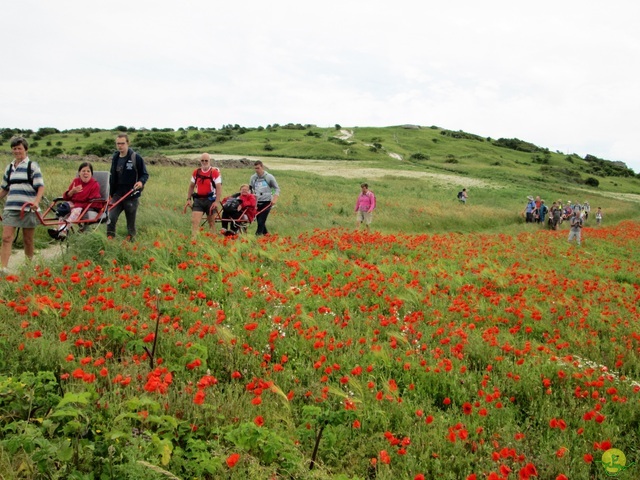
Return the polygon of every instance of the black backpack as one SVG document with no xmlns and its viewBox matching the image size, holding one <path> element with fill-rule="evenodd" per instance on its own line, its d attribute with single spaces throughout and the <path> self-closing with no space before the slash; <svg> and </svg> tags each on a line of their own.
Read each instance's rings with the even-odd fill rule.
<svg viewBox="0 0 640 480">
<path fill-rule="evenodd" d="M 227 198 L 225 202 L 224 201 L 223 209 L 226 211 L 237 211 L 239 207 L 240 207 L 242 203 L 240 198 L 236 196 L 232 196 L 228 198 Z"/>
</svg>

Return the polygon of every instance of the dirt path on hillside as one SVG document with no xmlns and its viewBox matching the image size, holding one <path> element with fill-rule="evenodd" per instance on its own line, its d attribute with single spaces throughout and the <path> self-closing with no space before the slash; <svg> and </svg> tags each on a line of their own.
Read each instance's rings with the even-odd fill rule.
<svg viewBox="0 0 640 480">
<path fill-rule="evenodd" d="M 54 244 L 42 249 L 36 250 L 32 263 L 36 265 L 42 265 L 46 264 L 58 256 L 62 254 L 61 248 L 65 248 L 59 244 Z M 22 248 L 18 249 L 14 248 L 11 256 L 9 260 L 8 269 L 9 273 L 14 274 L 18 273 L 22 268 L 28 264 Z"/>
<path fill-rule="evenodd" d="M 505 188 L 501 185 L 483 180 L 450 174 L 444 174 L 421 171 L 403 170 L 388 168 L 370 168 L 368 162 L 337 160 L 318 160 L 282 157 L 268 157 L 212 154 L 213 163 L 220 168 L 236 168 L 236 162 L 241 162 L 243 167 L 250 165 L 257 160 L 263 161 L 268 170 L 272 168 L 278 170 L 303 171 L 325 176 L 336 176 L 344 178 L 365 180 L 372 179 L 377 179 L 388 176 L 425 179 L 445 186 L 466 187 L 482 187 Z M 195 161 L 200 157 L 199 153 L 189 155 L 182 155 L 178 158 L 187 162 Z"/>
</svg>

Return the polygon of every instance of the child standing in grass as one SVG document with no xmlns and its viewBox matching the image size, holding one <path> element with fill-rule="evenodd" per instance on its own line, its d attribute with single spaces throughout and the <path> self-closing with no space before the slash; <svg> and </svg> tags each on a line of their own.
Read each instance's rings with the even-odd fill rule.
<svg viewBox="0 0 640 480">
<path fill-rule="evenodd" d="M 595 217 L 596 219 L 596 224 L 599 225 L 600 225 L 603 217 L 603 213 L 601 207 L 598 207 Z"/>
</svg>

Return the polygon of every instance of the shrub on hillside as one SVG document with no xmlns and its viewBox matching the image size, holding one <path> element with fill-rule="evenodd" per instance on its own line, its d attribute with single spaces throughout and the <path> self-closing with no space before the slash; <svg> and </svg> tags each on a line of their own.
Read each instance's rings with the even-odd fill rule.
<svg viewBox="0 0 640 480">
<path fill-rule="evenodd" d="M 635 176 L 634 171 L 626 166 L 625 162 L 615 162 L 601 159 L 588 153 L 583 159 L 590 164 L 591 168 L 588 172 L 604 176 L 625 177 L 631 177 Z"/>
<path fill-rule="evenodd" d="M 461 131 L 442 130 L 440 133 L 441 135 L 446 136 L 457 139 L 463 139 L 474 140 L 484 142 L 484 138 L 477 135 Z"/>
<path fill-rule="evenodd" d="M 588 177 L 585 181 L 585 184 L 596 188 L 599 186 L 599 182 L 596 178 L 592 177 Z"/>
<path fill-rule="evenodd" d="M 152 149 L 172 145 L 177 143 L 175 136 L 172 132 L 152 132 L 145 134 L 140 134 L 135 140 L 135 144 L 137 148 L 144 149 Z"/>
<path fill-rule="evenodd" d="M 112 147 L 102 144 L 97 144 L 93 143 L 95 144 L 90 144 L 85 147 L 83 151 L 84 155 L 95 155 L 99 157 L 107 156 L 112 153 Z"/>
<path fill-rule="evenodd" d="M 61 132 L 57 129 L 52 127 L 44 127 L 39 129 L 36 133 L 37 136 L 42 137 L 49 135 L 60 133 Z"/>
<path fill-rule="evenodd" d="M 429 160 L 430 158 L 430 156 L 425 154 L 419 153 L 420 152 L 412 154 L 409 158 L 412 160 Z"/>
<path fill-rule="evenodd" d="M 546 151 L 546 149 L 541 148 L 531 143 L 520 140 L 516 138 L 508 139 L 504 138 L 500 138 L 492 143 L 500 147 L 512 149 L 512 150 L 528 152 L 533 153 L 544 151 Z"/>
<path fill-rule="evenodd" d="M 550 159 L 550 155 L 548 154 L 543 155 L 545 156 L 541 156 L 536 154 L 532 156 L 532 159 L 533 163 L 541 164 L 545 165 L 549 164 Z"/>
<path fill-rule="evenodd" d="M 42 150 L 41 155 L 45 157 L 56 157 L 56 156 L 64 154 L 64 150 L 58 147 L 55 147 L 50 150 L 44 149 L 46 150 Z"/>
</svg>

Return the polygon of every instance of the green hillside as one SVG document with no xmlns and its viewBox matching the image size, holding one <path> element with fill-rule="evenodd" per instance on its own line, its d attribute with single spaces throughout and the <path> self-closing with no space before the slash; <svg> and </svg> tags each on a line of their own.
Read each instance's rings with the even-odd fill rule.
<svg viewBox="0 0 640 480">
<path fill-rule="evenodd" d="M 593 184 L 602 189 L 614 189 L 619 192 L 637 192 L 640 176 L 619 162 L 612 162 L 588 155 L 584 159 L 575 154 L 555 152 L 519 139 L 498 139 L 486 138 L 460 131 L 447 130 L 436 127 L 399 126 L 379 128 L 367 127 L 341 128 L 324 128 L 289 124 L 254 128 L 247 128 L 229 125 L 219 129 L 190 127 L 175 130 L 165 129 L 138 130 L 121 126 L 113 130 L 101 130 L 88 128 L 60 131 L 54 128 L 42 128 L 35 132 L 8 128 L 0 129 L 0 150 L 9 151 L 7 140 L 13 135 L 21 134 L 31 140 L 31 157 L 56 157 L 62 155 L 109 155 L 114 149 L 113 136 L 118 130 L 130 133 L 133 147 L 147 155 L 159 154 L 173 156 L 207 151 L 211 153 L 271 157 L 283 157 L 334 160 L 357 160 L 383 164 L 387 169 L 389 162 L 395 162 L 394 168 L 402 169 L 407 165 L 419 166 L 427 170 L 441 171 L 481 178 L 542 183 L 556 182 L 580 185 Z"/>
<path fill-rule="evenodd" d="M 121 126 L 111 130 L 85 128 L 65 131 L 48 128 L 34 132 L 0 128 L 0 152 L 4 153 L 6 163 L 10 158 L 8 139 L 19 132 L 30 140 L 30 156 L 46 168 L 49 192 L 63 191 L 81 158 L 91 154 L 92 161 L 108 161 L 114 149 L 114 138 L 118 131 L 127 131 L 133 146 L 148 162 L 154 186 L 146 196 L 150 201 L 152 192 L 176 210 L 181 209 L 190 173 L 199 153 L 207 151 L 220 161 L 230 158 L 261 158 L 276 175 L 284 191 L 279 207 L 283 217 L 281 233 L 305 229 L 352 225 L 351 209 L 361 181 L 369 182 L 380 200 L 375 223 L 381 231 L 467 231 L 504 229 L 522 222 L 520 214 L 529 195 L 539 195 L 549 205 L 555 200 L 591 203 L 591 207 L 603 206 L 608 223 L 638 217 L 640 198 L 640 176 L 622 164 L 588 156 L 555 152 L 519 139 L 494 139 L 435 127 L 397 126 L 380 128 L 335 126 L 330 128 L 289 124 L 252 128 L 229 125 L 219 128 L 191 128 L 138 130 Z M 226 193 L 248 180 L 250 168 L 232 168 L 221 163 Z M 460 207 L 454 197 L 463 187 L 468 189 L 470 211 Z M 328 210 L 318 216 L 318 205 Z M 184 184 L 176 191 L 176 179 Z"/>
</svg>

